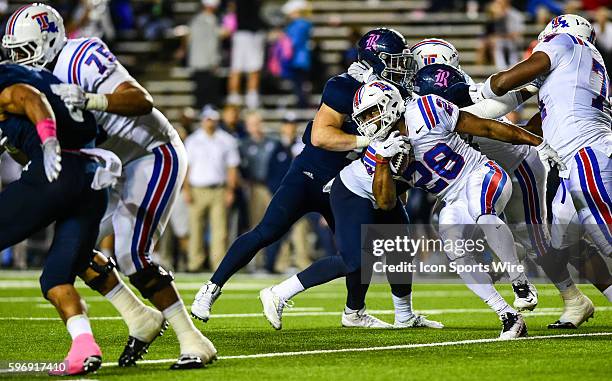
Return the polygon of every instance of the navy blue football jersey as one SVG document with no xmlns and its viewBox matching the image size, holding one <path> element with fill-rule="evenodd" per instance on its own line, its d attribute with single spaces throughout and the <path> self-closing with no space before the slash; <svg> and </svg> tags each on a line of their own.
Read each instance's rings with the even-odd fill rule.
<svg viewBox="0 0 612 381">
<path fill-rule="evenodd" d="M 347 117 L 341 128 L 346 133 L 357 135 L 357 125 L 351 118 L 353 110 L 353 96 L 361 84 L 346 73 L 333 77 L 327 82 L 322 95 L 321 103 L 324 103 L 339 113 L 347 115 Z M 311 140 L 312 120 L 307 126 L 303 136 L 304 150 L 295 160 L 301 166 L 331 177 L 335 176 L 339 171 L 353 160 L 351 157 L 352 151 L 340 152 L 329 151 L 313 146 Z"/>
<path fill-rule="evenodd" d="M 87 111 L 82 111 L 82 122 L 77 121 L 71 116 L 70 112 L 60 97 L 54 94 L 51 88 L 51 84 L 61 84 L 61 81 L 50 72 L 44 69 L 38 69 L 12 64 L 0 64 L 0 92 L 6 88 L 16 84 L 27 84 L 33 86 L 45 95 L 55 114 L 57 125 L 57 136 L 62 148 L 72 150 L 88 147 L 93 147 L 97 131 L 97 126 L 93 114 Z M 13 115 L 6 113 L 6 119 L 0 122 L 0 128 L 4 136 L 7 136 L 9 144 L 21 150 L 30 157 L 36 156 L 40 151 L 41 142 L 34 125 L 24 116 Z"/>
</svg>

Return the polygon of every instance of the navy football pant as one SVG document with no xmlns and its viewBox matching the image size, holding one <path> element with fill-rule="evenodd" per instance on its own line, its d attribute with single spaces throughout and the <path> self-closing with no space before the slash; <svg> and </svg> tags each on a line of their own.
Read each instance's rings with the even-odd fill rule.
<svg viewBox="0 0 612 381">
<path fill-rule="evenodd" d="M 33 159 L 27 171 L 24 171 L 20 179 L 8 185 L 0 194 L 0 251 L 20 242 L 55 221 L 54 237 L 39 280 L 44 297 L 50 289 L 61 284 L 73 284 L 77 274 L 83 271 L 88 265 L 95 247 L 100 222 L 105 210 L 108 199 L 106 190 L 96 191 L 90 187 L 93 176 L 94 163 L 87 159 L 73 154 L 67 153 L 62 155 L 62 169 L 59 178 L 50 184 L 45 175 L 41 158 Z"/>
<path fill-rule="evenodd" d="M 371 201 L 355 194 L 345 187 L 339 175 L 337 176 L 332 186 L 330 198 L 331 206 L 336 224 L 335 239 L 341 257 L 326 257 L 314 262 L 311 266 L 298 274 L 298 278 L 306 289 L 325 283 L 342 276 L 346 276 L 347 296 L 347 308 L 358 310 L 365 306 L 365 298 L 371 278 L 371 268 L 365 268 L 362 273 L 361 260 L 362 247 L 367 237 L 362 237 L 361 225 L 372 224 L 401 224 L 406 225 L 410 222 L 399 199 L 394 209 L 387 211 L 374 208 Z M 401 297 L 408 295 L 411 291 L 411 280 L 407 280 L 401 284 L 391 284 L 392 293 L 396 296 Z"/>
<path fill-rule="evenodd" d="M 334 231 L 334 222 L 329 202 L 329 195 L 321 191 L 329 178 L 320 178 L 308 170 L 295 165 L 292 165 L 272 199 L 262 219 L 255 228 L 237 238 L 230 247 L 226 255 L 213 275 L 210 280 L 221 287 L 238 271 L 249 263 L 254 257 L 258 251 L 273 243 L 285 235 L 296 221 L 309 212 L 317 212 L 325 218 L 330 228 Z M 342 261 L 341 257 L 337 257 L 336 261 Z"/>
</svg>

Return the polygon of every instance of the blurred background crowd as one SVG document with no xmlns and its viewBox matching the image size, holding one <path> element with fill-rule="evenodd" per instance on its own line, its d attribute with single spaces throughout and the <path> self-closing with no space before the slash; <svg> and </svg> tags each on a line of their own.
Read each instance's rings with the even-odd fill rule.
<svg viewBox="0 0 612 381">
<path fill-rule="evenodd" d="M 175 270 L 194 272 L 215 269 L 232 241 L 259 221 L 292 160 L 302 150 L 301 135 L 307 121 L 314 117 L 325 81 L 331 76 L 343 72 L 357 57 L 355 43 L 364 32 L 376 26 L 394 27 L 405 35 L 410 44 L 427 37 L 441 37 L 453 43 L 459 50 L 463 69 L 478 81 L 521 60 L 535 46 L 537 34 L 555 14 L 579 13 L 593 21 L 598 36 L 597 45 L 610 71 L 612 56 L 611 0 L 319 0 L 58 0 L 45 2 L 51 4 L 63 15 L 69 38 L 97 36 L 104 39 L 120 60 L 153 95 L 157 106 L 173 123 L 185 142 L 189 159 L 189 171 L 183 190 L 183 196 L 175 207 L 166 233 L 157 246 L 155 254 L 162 263 Z M 306 267 L 319 256 L 335 254 L 332 235 L 319 215 L 309 215 L 297 223 L 287 236 L 258 255 L 248 270 L 261 273 L 293 272 Z M 0 262 L 3 267 L 25 268 L 40 265 L 50 235 L 42 231 L 29 240 L 1 253 Z M 414 223 L 429 223 L 433 198 L 415 189 L 408 197 L 407 210 Z M 6 156 L 0 163 L 0 181 L 5 185 L 19 177 L 21 168 Z M 26 0 L 10 1 L 0 0 L 0 16 L 2 31 L 9 14 Z M 508 117 L 516 123 L 526 119 L 538 110 L 532 102 Z M 101 247 L 112 254 L 112 241 L 106 240 Z"/>
</svg>

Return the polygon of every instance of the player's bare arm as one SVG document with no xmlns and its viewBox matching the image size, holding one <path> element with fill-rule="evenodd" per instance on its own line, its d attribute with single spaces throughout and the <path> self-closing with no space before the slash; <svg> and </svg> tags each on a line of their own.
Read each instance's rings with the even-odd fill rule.
<svg viewBox="0 0 612 381">
<path fill-rule="evenodd" d="M 389 163 L 389 159 L 385 158 L 380 155 L 376 155 L 377 161 L 372 187 L 373 193 L 378 207 L 383 210 L 391 210 L 395 207 L 397 200 L 395 180 L 393 178 Z"/>
<path fill-rule="evenodd" d="M 0 94 L 0 113 L 7 113 L 27 116 L 30 121 L 35 124 L 48 119 L 55 120 L 55 115 L 45 95 L 32 86 L 25 84 L 15 84 L 4 89 Z"/>
<path fill-rule="evenodd" d="M 153 108 L 153 99 L 149 92 L 145 89 L 136 81 L 126 81 L 119 85 L 115 91 L 111 94 L 105 94 L 108 101 L 108 105 L 106 111 L 110 113 L 126 116 L 136 116 L 149 114 Z"/>
<path fill-rule="evenodd" d="M 461 111 L 459 117 L 455 131 L 459 133 L 465 133 L 470 135 L 488 138 L 515 144 L 525 144 L 533 146 L 537 146 L 544 142 L 542 138 L 522 128 L 513 125 L 500 122 L 490 119 L 482 119 L 467 112 Z"/>
<path fill-rule="evenodd" d="M 549 56 L 542 52 L 536 52 L 528 58 L 520 62 L 508 70 L 502 71 L 491 76 L 489 80 L 490 82 L 490 90 L 497 96 L 501 96 L 516 88 L 526 85 L 540 76 L 546 74 L 550 71 L 551 63 Z M 486 83 L 483 91 L 486 97 Z"/>
<path fill-rule="evenodd" d="M 542 120 L 541 115 L 538 111 L 528 122 L 523 128 L 532 133 L 539 136 L 543 136 L 542 125 Z"/>
<path fill-rule="evenodd" d="M 341 129 L 343 123 L 347 116 L 338 112 L 324 103 L 323 103 L 317 113 L 314 120 L 312 130 L 311 139 L 314 146 L 331 151 L 349 151 L 358 148 L 366 147 L 370 139 L 363 137 L 345 133 Z"/>
</svg>

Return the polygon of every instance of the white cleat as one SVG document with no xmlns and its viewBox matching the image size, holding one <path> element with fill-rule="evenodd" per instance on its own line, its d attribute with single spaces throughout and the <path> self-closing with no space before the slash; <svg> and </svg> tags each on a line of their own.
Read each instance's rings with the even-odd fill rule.
<svg viewBox="0 0 612 381">
<path fill-rule="evenodd" d="M 425 316 L 418 315 L 414 313 L 408 320 L 402 321 L 395 320 L 394 327 L 399 329 L 406 328 L 422 328 L 420 327 L 428 328 L 441 329 L 445 326 L 440 322 L 426 319 Z"/>
<path fill-rule="evenodd" d="M 193 317 L 207 323 L 208 319 L 209 321 L 211 309 L 213 304 L 216 300 L 221 294 L 221 288 L 215 284 L 209 281 L 201 287 L 196 295 L 193 303 L 191 307 L 191 313 Z"/>
<path fill-rule="evenodd" d="M 527 336 L 527 327 L 521 314 L 516 313 L 516 314 L 507 312 L 500 317 L 503 327 L 501 333 L 499 337 L 500 340 L 507 340 L 514 339 Z"/>
<path fill-rule="evenodd" d="M 595 308 L 591 300 L 584 294 L 580 293 L 579 295 L 569 299 L 564 299 L 564 311 L 560 318 L 554 323 L 548 325 L 548 329 L 576 329 L 583 323 L 589 320 L 594 314 Z"/>
<path fill-rule="evenodd" d="M 178 360 L 169 369 L 175 370 L 196 369 L 204 367 L 206 364 L 210 364 L 217 359 L 217 351 L 211 341 L 197 330 L 194 331 L 194 336 L 186 346 L 186 351 L 180 355 Z"/>
<path fill-rule="evenodd" d="M 279 330 L 282 328 L 282 317 L 283 309 L 286 307 L 290 308 L 293 307 L 293 302 L 281 299 L 278 295 L 273 292 L 272 287 L 268 287 L 260 291 L 259 298 L 261 302 L 263 307 L 263 311 L 264 315 L 274 329 Z"/>
<path fill-rule="evenodd" d="M 393 328 L 394 326 L 366 313 L 365 307 L 360 310 L 356 312 L 350 313 L 343 312 L 342 317 L 342 326 L 345 327 L 377 328 Z"/>
<path fill-rule="evenodd" d="M 511 285 L 515 294 L 515 299 L 513 305 L 518 311 L 526 311 L 524 310 L 532 311 L 535 309 L 538 303 L 538 296 L 537 291 L 534 285 L 527 281 L 528 282 L 522 283 L 518 282 Z"/>
</svg>

